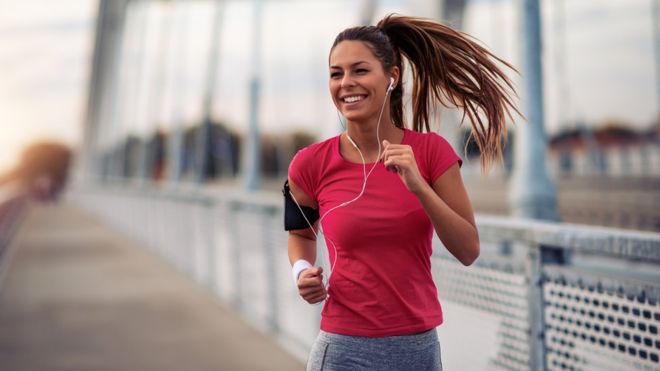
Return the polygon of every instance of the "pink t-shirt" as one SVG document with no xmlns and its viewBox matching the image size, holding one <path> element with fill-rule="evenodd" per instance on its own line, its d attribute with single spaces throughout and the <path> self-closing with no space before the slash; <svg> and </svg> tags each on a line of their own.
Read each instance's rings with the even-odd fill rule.
<svg viewBox="0 0 660 371">
<path fill-rule="evenodd" d="M 416 333 L 436 327 L 444 321 L 431 271 L 431 263 L 433 227 L 419 200 L 407 189 L 397 174 L 388 171 L 379 162 L 368 180 L 364 194 L 355 202 L 332 211 L 322 222 L 331 263 L 335 260 L 334 242 L 338 256 L 329 282 L 329 295 L 322 310 L 321 329 L 328 332 L 354 336 L 381 337 Z M 324 215 L 328 209 L 358 196 L 363 184 L 363 165 L 346 161 L 339 153 L 339 135 L 309 146 L 297 152 L 289 167 L 289 178 L 310 197 L 318 201 L 320 216 Z M 435 133 L 420 133 L 405 129 L 402 143 L 412 147 L 421 174 L 430 185 L 453 164 L 462 161 L 446 140 Z M 373 164 L 366 164 L 368 172 Z"/>
</svg>

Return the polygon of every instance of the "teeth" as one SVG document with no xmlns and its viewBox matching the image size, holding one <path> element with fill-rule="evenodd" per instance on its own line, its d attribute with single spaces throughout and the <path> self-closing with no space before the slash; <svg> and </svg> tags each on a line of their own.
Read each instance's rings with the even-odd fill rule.
<svg viewBox="0 0 660 371">
<path fill-rule="evenodd" d="M 361 96 L 351 96 L 349 97 L 345 97 L 344 100 L 347 103 L 352 103 L 357 101 L 362 100 L 363 97 Z"/>
</svg>

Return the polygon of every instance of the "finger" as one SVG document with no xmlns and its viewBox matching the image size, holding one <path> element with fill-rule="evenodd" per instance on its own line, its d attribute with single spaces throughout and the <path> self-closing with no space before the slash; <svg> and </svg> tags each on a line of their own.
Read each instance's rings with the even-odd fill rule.
<svg viewBox="0 0 660 371">
<path fill-rule="evenodd" d="M 317 274 L 316 272 L 318 268 L 308 268 L 301 272 L 300 273 L 300 277 L 304 277 L 313 276 Z"/>
<path fill-rule="evenodd" d="M 299 294 L 304 297 L 315 296 L 325 291 L 325 289 L 322 285 L 317 287 L 311 288 L 307 288 L 299 289 Z"/>
<path fill-rule="evenodd" d="M 323 286 L 323 281 L 322 277 L 314 277 L 316 278 L 301 279 L 298 281 L 298 285 L 297 285 L 299 289 L 307 288 L 311 288 L 319 286 Z"/>
<path fill-rule="evenodd" d="M 300 283 L 298 286 L 299 291 L 300 290 L 313 290 L 320 287 L 324 287 L 323 281 L 319 280 L 317 281 Z"/>
<path fill-rule="evenodd" d="M 406 147 L 392 148 L 392 146 L 391 146 L 384 152 L 390 156 L 395 155 L 413 154 L 410 148 Z"/>
<path fill-rule="evenodd" d="M 400 155 L 394 156 L 389 158 L 388 160 L 384 162 L 384 165 L 388 171 L 400 173 L 400 174 L 404 171 L 414 171 L 413 167 L 415 166 L 414 161 L 407 155 Z"/>
<path fill-rule="evenodd" d="M 323 276 L 324 275 L 321 274 L 317 275 L 308 275 L 304 277 L 300 277 L 298 281 L 299 285 L 308 286 L 316 284 L 322 284 L 323 280 Z"/>
<path fill-rule="evenodd" d="M 317 295 L 310 295 L 304 299 L 307 301 L 310 302 L 317 302 L 323 300 L 327 297 L 327 293 L 325 290 L 321 292 L 316 294 Z"/>
<path fill-rule="evenodd" d="M 383 148 L 382 152 L 380 152 L 380 156 L 378 160 L 379 161 L 383 161 L 384 158 L 388 147 L 390 144 L 387 140 L 383 140 L 381 143 Z"/>
<path fill-rule="evenodd" d="M 315 304 L 320 302 L 324 300 L 328 296 L 324 294 L 324 295 L 313 298 L 309 300 L 307 300 L 309 304 Z"/>
<path fill-rule="evenodd" d="M 391 158 L 395 156 L 402 156 L 407 154 L 408 153 L 404 150 L 394 150 L 390 149 L 384 153 L 383 160 L 384 161 L 386 161 Z"/>
<path fill-rule="evenodd" d="M 390 144 L 383 152 L 380 159 L 385 160 L 390 156 L 408 154 L 411 156 L 413 156 L 412 148 L 410 146 L 406 145 L 396 145 Z"/>
<path fill-rule="evenodd" d="M 328 295 L 325 291 L 320 294 L 315 296 L 313 296 L 307 299 L 305 299 L 308 303 L 313 304 L 315 304 L 324 300 Z"/>
<path fill-rule="evenodd" d="M 397 166 L 386 166 L 386 170 L 393 173 L 400 173 L 400 168 Z"/>
<path fill-rule="evenodd" d="M 302 277 L 310 276 L 314 276 L 319 274 L 322 273 L 322 268 L 320 267 L 311 267 L 313 268 L 308 268 L 302 271 L 300 275 Z"/>
<path fill-rule="evenodd" d="M 326 291 L 325 287 L 322 285 L 317 287 L 311 288 L 304 288 L 299 290 L 299 294 L 304 297 L 316 296 Z"/>
<path fill-rule="evenodd" d="M 398 166 L 396 167 L 406 166 L 410 164 L 409 157 L 405 155 L 396 155 L 394 156 L 387 157 L 389 158 L 383 162 L 386 167 L 391 166 Z"/>
<path fill-rule="evenodd" d="M 314 277 L 322 274 L 323 270 L 321 267 L 316 267 L 312 268 L 308 268 L 302 271 L 299 276 L 299 279 L 304 279 Z"/>
<path fill-rule="evenodd" d="M 393 154 L 389 156 L 388 156 L 387 160 L 395 160 L 399 162 L 401 164 L 408 163 L 412 164 L 414 160 L 414 156 L 409 152 L 404 152 L 402 153 Z"/>
</svg>

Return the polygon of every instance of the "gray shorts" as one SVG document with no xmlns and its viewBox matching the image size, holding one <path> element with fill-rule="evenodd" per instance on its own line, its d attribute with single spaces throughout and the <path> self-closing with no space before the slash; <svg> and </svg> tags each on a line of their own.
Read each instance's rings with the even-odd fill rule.
<svg viewBox="0 0 660 371">
<path fill-rule="evenodd" d="M 422 371 L 441 371 L 442 369 L 440 345 L 436 330 L 432 329 L 423 333 L 413 335 L 384 337 L 377 338 L 349 336 L 336 334 L 320 331 L 311 351 L 307 365 L 307 371 L 372 370 L 382 370 L 405 371 L 409 370 Z"/>
</svg>

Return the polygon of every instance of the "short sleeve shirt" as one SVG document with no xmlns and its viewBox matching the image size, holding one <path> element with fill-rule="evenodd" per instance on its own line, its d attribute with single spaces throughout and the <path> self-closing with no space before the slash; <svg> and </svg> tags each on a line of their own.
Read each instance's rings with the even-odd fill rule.
<svg viewBox="0 0 660 371">
<path fill-rule="evenodd" d="M 329 296 L 322 309 L 321 330 L 347 335 L 377 337 L 410 334 L 433 328 L 442 323 L 442 313 L 431 271 L 433 225 L 416 196 L 406 189 L 398 174 L 387 171 L 382 163 L 377 163 L 367 182 L 364 193 L 357 201 L 335 209 L 324 217 L 327 211 L 356 197 L 361 191 L 364 180 L 364 165 L 350 162 L 342 157 L 339 150 L 339 136 L 308 146 L 297 153 L 289 166 L 289 178 L 318 204 L 322 222 L 322 227 L 330 260 L 334 265 L 329 284 Z M 421 133 L 405 129 L 402 143 L 412 147 L 420 173 L 428 184 L 432 184 L 452 165 L 463 162 L 444 138 L 434 133 Z M 366 164 L 366 172 L 370 170 L 374 164 Z"/>
</svg>

